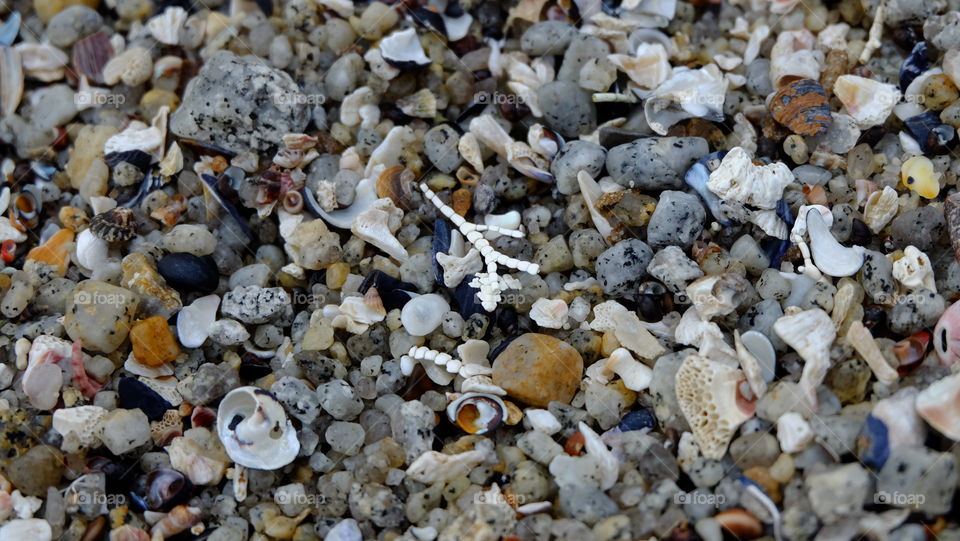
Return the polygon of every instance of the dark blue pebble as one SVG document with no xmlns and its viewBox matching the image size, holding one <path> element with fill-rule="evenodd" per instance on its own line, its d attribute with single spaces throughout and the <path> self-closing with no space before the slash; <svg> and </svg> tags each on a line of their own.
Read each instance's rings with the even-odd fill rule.
<svg viewBox="0 0 960 541">
<path fill-rule="evenodd" d="M 653 428 L 657 425 L 655 417 L 651 411 L 646 409 L 628 412 L 616 427 L 623 432 L 636 430 L 640 430 L 646 428 Z"/>
<path fill-rule="evenodd" d="M 879 469 L 884 465 L 890 455 L 890 450 L 888 433 L 888 429 L 884 422 L 870 414 L 868 414 L 857 441 L 857 445 L 861 461 L 872 468 Z"/>
<path fill-rule="evenodd" d="M 215 261 L 209 256 L 199 257 L 189 253 L 170 253 L 159 260 L 157 267 L 158 271 L 170 286 L 180 291 L 207 293 L 212 292 L 218 288 L 220 275 Z"/>
<path fill-rule="evenodd" d="M 157 421 L 161 419 L 166 411 L 175 408 L 159 394 L 147 385 L 132 377 L 121 378 L 117 388 L 119 397 L 119 407 L 126 409 L 141 409 L 151 421 Z"/>
</svg>

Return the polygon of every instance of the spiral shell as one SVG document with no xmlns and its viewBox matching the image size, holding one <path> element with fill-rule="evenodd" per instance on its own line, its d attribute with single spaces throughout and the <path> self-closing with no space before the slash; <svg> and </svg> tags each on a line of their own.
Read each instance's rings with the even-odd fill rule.
<svg viewBox="0 0 960 541">
<path fill-rule="evenodd" d="M 279 401 L 270 392 L 251 386 L 245 386 L 233 390 L 222 400 L 217 413 L 217 432 L 229 457 L 236 463 L 249 468 L 264 470 L 275 470 L 292 462 L 299 452 L 300 446 L 295 430 Z"/>
<path fill-rule="evenodd" d="M 495 395 L 476 393 L 467 393 L 452 401 L 447 408 L 448 419 L 469 434 L 484 434 L 497 429 L 506 419 L 508 411 L 505 402 Z"/>
<path fill-rule="evenodd" d="M 827 131 L 832 123 L 832 117 L 828 97 L 825 90 L 815 79 L 800 79 L 787 84 L 776 93 L 770 103 L 769 108 L 772 115 L 778 122 L 789 128 L 795 133 L 808 136 L 814 136 L 821 135 Z"/>
</svg>

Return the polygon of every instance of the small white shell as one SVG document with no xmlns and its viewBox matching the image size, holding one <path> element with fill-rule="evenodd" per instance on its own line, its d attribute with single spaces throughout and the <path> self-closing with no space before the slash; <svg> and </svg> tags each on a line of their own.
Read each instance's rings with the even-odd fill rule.
<svg viewBox="0 0 960 541">
<path fill-rule="evenodd" d="M 820 213 L 815 209 L 811 209 L 807 214 L 807 227 L 810 239 L 810 249 L 814 262 L 819 270 L 825 274 L 835 277 L 851 276 L 860 270 L 865 260 L 864 254 L 865 250 L 861 246 L 846 247 L 840 244 L 833 236 Z"/>
<path fill-rule="evenodd" d="M 795 307 L 791 307 L 773 325 L 774 332 L 797 352 L 804 361 L 804 365 L 799 382 L 800 386 L 812 407 L 816 409 L 817 401 L 816 396 L 817 388 L 823 381 L 830 366 L 830 349 L 836 337 L 836 329 L 829 315 L 821 309 L 815 308 L 803 311 Z"/>
<path fill-rule="evenodd" d="M 659 135 L 666 135 L 670 127 L 684 119 L 698 117 L 716 121 L 723 120 L 723 106 L 728 84 L 716 64 L 711 64 L 696 70 L 680 67 L 675 68 L 671 77 L 658 86 L 644 103 L 644 113 L 649 126 Z"/>
<path fill-rule="evenodd" d="M 180 32 L 188 16 L 188 12 L 181 7 L 175 6 L 167 7 L 163 13 L 152 18 L 147 23 L 147 27 L 154 39 L 161 43 L 169 45 L 178 45 L 180 37 Z"/>
<path fill-rule="evenodd" d="M 840 76 L 835 83 L 833 90 L 836 96 L 844 106 L 845 112 L 851 116 L 860 127 L 864 129 L 883 124 L 892 112 L 894 108 L 900 100 L 900 94 L 895 85 L 880 82 L 875 80 L 848 74 Z"/>
<path fill-rule="evenodd" d="M 23 71 L 27 76 L 45 82 L 52 82 L 64 77 L 64 67 L 69 63 L 69 57 L 63 51 L 47 42 L 41 43 L 31 42 L 22 42 L 12 47 L 20 56 Z"/>
<path fill-rule="evenodd" d="M 899 207 L 899 197 L 897 191 L 886 185 L 882 191 L 875 191 L 868 196 L 866 202 L 864 209 L 864 222 L 873 233 L 879 233 L 897 214 Z"/>
<path fill-rule="evenodd" d="M 429 65 L 431 62 L 424 52 L 415 29 L 410 28 L 406 30 L 396 31 L 380 41 L 379 47 L 384 60 L 397 69 L 406 70 Z"/>
<path fill-rule="evenodd" d="M 470 274 L 475 274 L 483 269 L 483 263 L 479 251 L 472 247 L 464 256 L 458 256 L 442 253 L 436 253 L 437 261 L 443 269 L 444 284 L 448 287 L 455 287 L 460 284 L 464 277 Z"/>
<path fill-rule="evenodd" d="M 731 273 L 720 275 L 713 275 L 697 279 L 686 288 L 686 294 L 702 319 L 707 320 L 719 315 L 726 315 L 734 311 L 739 305 L 740 299 L 748 290 L 749 283 L 742 277 Z"/>
<path fill-rule="evenodd" d="M 458 147 L 458 151 L 467 163 L 471 165 L 478 172 L 483 171 L 483 164 L 480 147 L 476 137 L 472 132 L 468 132 L 459 138 Z"/>
<path fill-rule="evenodd" d="M 658 43 L 640 43 L 634 56 L 619 54 L 612 54 L 607 57 L 620 71 L 625 72 L 631 80 L 642 88 L 650 90 L 655 89 L 670 76 L 671 68 L 669 61 L 669 56 L 665 47 Z"/>
<path fill-rule="evenodd" d="M 79 265 L 85 269 L 94 269 L 108 259 L 109 243 L 93 234 L 89 228 L 79 233 L 76 238 L 76 258 Z"/>
<path fill-rule="evenodd" d="M 295 459 L 300 449 L 300 445 L 295 429 L 287 417 L 283 407 L 272 394 L 262 389 L 250 386 L 244 386 L 231 391 L 222 399 L 217 414 L 217 433 L 229 457 L 236 463 L 249 468 L 263 470 L 275 470 L 288 464 Z"/>
<path fill-rule="evenodd" d="M 407 251 L 393 234 L 400 228 L 403 215 L 403 211 L 395 206 L 392 200 L 388 198 L 383 198 L 373 201 L 369 208 L 358 215 L 351 226 L 351 231 L 359 238 L 382 250 L 396 260 L 405 261 L 408 256 Z"/>
<path fill-rule="evenodd" d="M 722 363 L 711 360 L 699 354 L 690 354 L 684 360 L 676 374 L 675 381 L 677 398 L 680 408 L 691 427 L 695 439 L 705 457 L 718 460 L 723 457 L 730 441 L 739 426 L 753 416 L 755 409 L 754 405 L 740 397 L 738 387 L 745 377 L 742 371 Z"/>
<path fill-rule="evenodd" d="M 360 334 L 366 331 L 370 325 L 385 320 L 386 312 L 381 302 L 375 302 L 369 297 L 362 297 L 353 295 L 343 298 L 340 306 L 334 305 L 328 305 L 324 307 L 323 316 L 331 318 L 331 326 L 335 328 L 343 328 L 354 334 Z"/>
<path fill-rule="evenodd" d="M 428 294 L 415 297 L 406 303 L 401 310 L 401 322 L 405 330 L 412 336 L 425 336 L 431 333 L 442 323 L 444 315 L 450 310 L 449 304 L 442 296 L 435 294 Z"/>
<path fill-rule="evenodd" d="M 780 416 L 777 421 L 777 436 L 781 449 L 785 453 L 795 453 L 802 450 L 812 442 L 815 434 L 807 421 L 799 413 L 793 412 L 787 412 Z"/>
<path fill-rule="evenodd" d="M 469 132 L 474 135 L 476 139 L 495 152 L 499 155 L 505 157 L 507 156 L 507 145 L 513 140 L 502 126 L 489 114 L 478 116 L 471 120 L 469 127 Z"/>
<path fill-rule="evenodd" d="M 735 329 L 734 334 L 734 341 L 739 362 L 755 397 L 762 397 L 767 389 L 767 383 L 773 380 L 775 372 L 776 353 L 770 341 L 763 334 L 756 331 L 748 331 L 742 336 Z"/>
<path fill-rule="evenodd" d="M 936 289 L 934 274 L 931 262 L 928 255 L 911 245 L 903 250 L 903 257 L 893 262 L 893 276 L 897 281 L 910 290 L 925 288 L 935 293 Z"/>
<path fill-rule="evenodd" d="M 449 403 L 446 409 L 448 419 L 469 434 L 484 434 L 494 430 L 506 420 L 507 414 L 507 409 L 502 399 L 497 396 L 479 393 L 465 393 Z"/>
<path fill-rule="evenodd" d="M 21 101 L 24 87 L 24 77 L 21 57 L 17 49 L 9 46 L 1 46 L 0 51 L 0 111 L 3 117 L 9 117 L 14 114 Z"/>
<path fill-rule="evenodd" d="M 755 165 L 746 150 L 740 147 L 735 147 L 726 154 L 718 167 L 710 173 L 707 183 L 708 188 L 719 197 L 747 204 L 762 209 L 775 209 L 778 201 L 782 198 L 783 190 L 794 181 L 794 177 L 788 166 L 781 162 L 760 166 Z"/>
<path fill-rule="evenodd" d="M 565 301 L 561 299 L 555 299 L 539 298 L 533 304 L 528 315 L 542 328 L 562 329 L 567 320 L 567 314 L 569 309 Z"/>
<path fill-rule="evenodd" d="M 584 438 L 586 454 L 579 456 L 572 456 L 562 453 L 553 458 L 549 466 L 549 471 L 555 478 L 555 482 L 561 486 L 580 483 L 583 479 L 583 463 L 592 463 L 597 475 L 591 477 L 591 481 L 596 481 L 599 490 L 606 490 L 610 488 L 616 483 L 619 473 L 619 461 L 599 436 L 585 422 L 580 422 L 577 427 Z"/>
</svg>

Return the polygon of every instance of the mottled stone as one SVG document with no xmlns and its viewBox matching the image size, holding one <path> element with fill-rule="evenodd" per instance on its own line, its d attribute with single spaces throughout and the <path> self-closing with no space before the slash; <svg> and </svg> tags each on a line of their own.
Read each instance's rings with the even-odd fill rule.
<svg viewBox="0 0 960 541">
<path fill-rule="evenodd" d="M 552 401 L 569 403 L 579 386 L 583 371 L 583 361 L 576 349 L 552 336 L 534 333 L 527 333 L 514 340 L 498 355 L 493 364 L 493 382 L 505 390 L 513 398 L 534 406 L 545 407 Z"/>
</svg>

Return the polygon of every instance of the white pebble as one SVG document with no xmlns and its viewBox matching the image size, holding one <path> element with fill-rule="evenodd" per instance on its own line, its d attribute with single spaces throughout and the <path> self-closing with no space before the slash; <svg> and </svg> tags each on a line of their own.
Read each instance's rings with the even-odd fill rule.
<svg viewBox="0 0 960 541">
<path fill-rule="evenodd" d="M 436 294 L 429 294 L 416 297 L 405 304 L 401 313 L 401 322 L 407 332 L 413 336 L 426 336 L 435 330 L 442 322 L 445 314 L 450 310 L 450 306 L 444 298 Z"/>
</svg>

